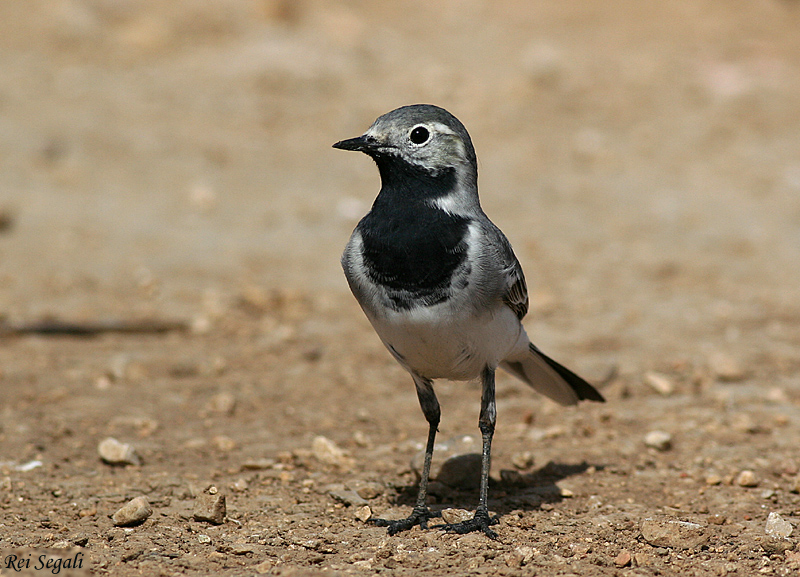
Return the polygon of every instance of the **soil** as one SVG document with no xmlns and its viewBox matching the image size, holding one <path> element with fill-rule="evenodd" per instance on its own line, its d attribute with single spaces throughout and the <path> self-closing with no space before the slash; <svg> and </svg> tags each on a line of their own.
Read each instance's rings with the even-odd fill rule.
<svg viewBox="0 0 800 577">
<path fill-rule="evenodd" d="M 33 559 L 27 574 L 43 575 L 32 550 L 83 561 L 71 574 L 150 575 L 689 575 L 796 575 L 800 570 L 800 454 L 800 4 L 792 0 L 637 2 L 420 2 L 32 0 L 0 3 L 0 311 L 8 328 L 55 319 L 70 323 L 178 322 L 167 331 L 48 335 L 32 330 L 0 335 L 0 574 L 19 574 L 7 556 Z M 368 158 L 331 149 L 332 142 L 360 134 L 382 112 L 413 102 L 433 102 L 449 109 L 469 127 L 479 156 L 483 208 L 508 235 L 527 274 L 532 301 L 526 327 L 536 345 L 600 386 L 608 402 L 561 409 L 505 374 L 499 377 L 490 507 L 499 517 L 498 540 L 416 528 L 395 536 L 362 521 L 369 515 L 400 519 L 413 507 L 417 481 L 411 464 L 428 433 L 410 379 L 385 351 L 348 291 L 338 264 L 341 248 L 378 191 L 378 173 Z M 477 435 L 478 386 L 442 381 L 436 384 L 443 411 L 440 440 Z M 430 500 L 433 509 L 475 509 L 478 491 L 437 482 Z M 117 527 L 110 516 L 139 495 L 146 497 L 153 513 L 140 525 Z M 109 436 L 135 448 L 134 465 L 101 462 L 97 446 Z M 217 501 L 224 494 L 228 511 L 222 525 L 195 519 L 195 503 Z"/>
</svg>

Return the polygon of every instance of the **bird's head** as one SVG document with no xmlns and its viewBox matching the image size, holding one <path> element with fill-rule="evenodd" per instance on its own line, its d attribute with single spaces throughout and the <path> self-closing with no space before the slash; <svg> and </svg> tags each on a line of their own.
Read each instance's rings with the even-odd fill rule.
<svg viewBox="0 0 800 577">
<path fill-rule="evenodd" d="M 376 160 L 384 180 L 392 171 L 411 170 L 434 178 L 450 172 L 463 188 L 477 189 L 477 165 L 475 152 L 469 135 L 463 124 L 454 116 L 444 109 L 433 105 L 419 104 L 398 108 L 379 117 L 362 136 L 341 141 L 334 144 L 334 148 L 364 152 Z"/>
</svg>

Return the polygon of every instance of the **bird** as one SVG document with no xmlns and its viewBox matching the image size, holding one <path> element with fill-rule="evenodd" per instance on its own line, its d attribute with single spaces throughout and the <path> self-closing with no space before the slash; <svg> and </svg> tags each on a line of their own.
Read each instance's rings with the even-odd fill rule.
<svg viewBox="0 0 800 577">
<path fill-rule="evenodd" d="M 585 380 L 546 355 L 530 341 L 521 321 L 528 311 L 528 294 L 524 273 L 508 239 L 482 210 L 478 194 L 477 157 L 467 129 L 456 117 L 443 108 L 428 103 L 400 107 L 378 117 L 363 135 L 334 143 L 336 149 L 361 152 L 371 157 L 377 165 L 382 185 L 368 213 L 357 224 L 340 259 L 349 287 L 384 346 L 413 379 L 420 406 L 429 426 L 423 466 L 416 503 L 408 518 L 396 520 L 370 518 L 370 523 L 387 528 L 390 535 L 418 526 L 427 530 L 429 521 L 442 515 L 427 506 L 427 493 L 432 456 L 441 413 L 433 382 L 438 378 L 461 381 L 480 380 L 482 393 L 478 423 L 482 441 L 479 502 L 472 519 L 433 526 L 452 533 L 482 532 L 493 540 L 499 538 L 491 526 L 499 522 L 488 510 L 488 489 L 492 441 L 496 423 L 495 372 L 500 367 L 559 404 L 572 405 L 581 400 L 604 402 L 602 394 Z"/>
</svg>

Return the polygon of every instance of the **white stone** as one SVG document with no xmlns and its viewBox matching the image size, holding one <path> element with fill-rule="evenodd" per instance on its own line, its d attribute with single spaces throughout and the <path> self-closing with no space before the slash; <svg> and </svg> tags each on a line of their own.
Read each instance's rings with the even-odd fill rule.
<svg viewBox="0 0 800 577">
<path fill-rule="evenodd" d="M 770 512 L 765 527 L 765 533 L 770 536 L 778 538 L 787 538 L 793 533 L 793 526 L 789 521 L 785 520 L 776 512 Z"/>
</svg>

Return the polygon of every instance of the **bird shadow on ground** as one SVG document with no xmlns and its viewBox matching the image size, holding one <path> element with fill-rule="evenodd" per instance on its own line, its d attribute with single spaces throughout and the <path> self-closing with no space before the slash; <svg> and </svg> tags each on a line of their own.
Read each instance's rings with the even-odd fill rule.
<svg viewBox="0 0 800 577">
<path fill-rule="evenodd" d="M 603 470 L 605 466 L 584 462 L 571 464 L 551 462 L 529 472 L 522 472 L 515 470 L 501 470 L 499 478 L 490 477 L 489 504 L 491 510 L 503 515 L 515 510 L 532 510 L 541 509 L 543 504 L 559 503 L 570 494 L 556 484 L 561 480 L 586 473 Z M 477 505 L 479 497 L 479 488 L 477 480 L 473 487 L 462 489 L 448 487 L 432 479 L 429 488 L 429 503 L 432 510 L 437 511 L 450 507 L 472 509 Z M 395 488 L 398 493 L 394 500 L 394 504 L 414 507 L 418 490 L 418 483 Z"/>
</svg>

